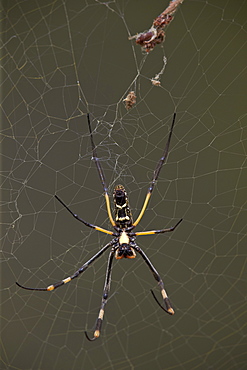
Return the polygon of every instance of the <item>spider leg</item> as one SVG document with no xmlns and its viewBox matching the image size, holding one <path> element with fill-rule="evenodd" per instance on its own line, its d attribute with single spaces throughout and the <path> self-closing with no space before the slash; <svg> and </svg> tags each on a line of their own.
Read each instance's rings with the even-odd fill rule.
<svg viewBox="0 0 247 370">
<path fill-rule="evenodd" d="M 102 228 L 98 226 L 96 226 L 85 221 L 72 211 L 56 194 L 55 197 L 69 212 L 74 218 L 81 222 L 85 225 L 89 227 L 104 233 L 112 235 L 116 235 L 113 232 Z"/>
<path fill-rule="evenodd" d="M 112 268 L 113 259 L 115 252 L 116 248 L 114 247 L 113 247 L 109 255 L 106 273 L 105 281 L 102 298 L 101 305 L 94 332 L 94 334 L 93 339 L 89 337 L 86 331 L 85 332 L 86 337 L 89 341 L 93 341 L 97 339 L 100 335 L 101 331 L 105 309 L 105 306 L 107 302 L 110 289 L 111 280 Z"/>
<path fill-rule="evenodd" d="M 109 196 L 108 189 L 107 184 L 106 186 L 105 176 L 98 157 L 97 158 L 97 153 L 95 144 L 93 138 L 91 125 L 90 118 L 89 114 L 87 114 L 88 123 L 91 141 L 92 150 L 93 154 L 93 159 L 95 162 L 99 175 L 101 182 L 103 186 L 105 199 L 106 203 L 107 213 L 108 211 L 108 216 L 113 227 L 117 226 L 116 225 L 111 212 Z"/>
<path fill-rule="evenodd" d="M 162 167 L 168 155 L 169 149 L 169 148 L 176 117 L 176 113 L 174 113 L 172 122 L 167 142 L 162 156 L 158 162 L 156 168 L 154 172 L 153 178 L 148 189 L 148 191 L 142 208 L 139 215 L 133 225 L 134 228 L 140 221 L 147 207 L 149 201 L 156 182 L 157 180 Z"/>
<path fill-rule="evenodd" d="M 57 288 L 69 282 L 80 275 L 82 273 L 98 258 L 110 247 L 116 242 L 113 239 L 111 242 L 106 245 L 92 257 L 85 263 L 72 275 L 60 281 L 45 288 L 34 288 L 23 286 L 17 282 L 16 283 L 18 286 L 22 288 L 27 290 L 42 291 L 52 291 Z"/>
<path fill-rule="evenodd" d="M 175 230 L 177 226 L 181 223 L 183 219 L 180 219 L 175 226 L 169 228 L 158 230 L 146 231 L 133 233 L 133 236 L 141 236 L 145 235 L 158 234 L 162 233 L 171 232 Z M 131 235 L 132 237 L 132 232 Z"/>
<path fill-rule="evenodd" d="M 164 306 L 162 306 L 155 295 L 154 291 L 151 289 L 150 288 L 151 293 L 153 296 L 155 300 L 160 307 L 160 308 L 166 312 L 168 311 L 166 310 L 168 309 L 164 308 Z M 173 313 L 174 315 L 174 311 L 173 309 Z"/>
<path fill-rule="evenodd" d="M 173 309 L 170 301 L 166 292 L 164 288 L 164 284 L 159 274 L 147 256 L 140 247 L 136 246 L 133 246 L 133 247 L 142 257 L 148 266 L 151 271 L 161 290 L 161 294 L 163 299 L 164 304 L 164 308 L 163 306 L 159 304 L 162 309 L 171 315 L 172 315 L 175 313 Z M 158 302 L 157 298 L 155 296 L 155 300 Z"/>
</svg>

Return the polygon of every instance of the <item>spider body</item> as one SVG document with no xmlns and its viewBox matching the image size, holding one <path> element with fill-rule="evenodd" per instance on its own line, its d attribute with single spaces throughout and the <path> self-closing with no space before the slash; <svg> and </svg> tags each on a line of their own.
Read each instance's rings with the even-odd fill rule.
<svg viewBox="0 0 247 370">
<path fill-rule="evenodd" d="M 126 190 L 125 189 L 122 185 L 117 185 L 114 190 L 113 196 L 115 208 L 115 223 L 116 227 L 121 229 L 125 229 L 132 226 L 133 222 L 132 214 L 130 209 Z"/>
<path fill-rule="evenodd" d="M 118 259 L 126 258 L 131 259 L 136 257 L 136 254 L 134 250 L 130 245 L 131 244 L 122 243 L 124 244 L 120 244 L 120 245 L 117 249 L 116 253 L 115 258 Z"/>
<path fill-rule="evenodd" d="M 113 260 L 113 258 L 120 259 L 126 258 L 131 259 L 135 258 L 138 253 L 150 270 L 158 284 L 163 301 L 162 306 L 158 301 L 153 291 L 151 290 L 153 297 L 162 309 L 171 315 L 175 314 L 172 306 L 164 287 L 164 284 L 159 274 L 143 250 L 136 244 L 136 237 L 140 236 L 165 233 L 174 231 L 177 226 L 181 223 L 182 219 L 177 222 L 175 226 L 159 230 L 155 230 L 138 232 L 133 232 L 133 230 L 141 220 L 146 209 L 156 182 L 162 167 L 168 155 L 169 147 L 176 116 L 174 112 L 173 119 L 168 138 L 163 154 L 157 164 L 142 207 L 138 217 L 134 222 L 129 205 L 128 198 L 125 188 L 121 185 L 117 185 L 114 190 L 113 196 L 115 208 L 115 219 L 113 218 L 111 210 L 109 196 L 104 174 L 97 154 L 92 132 L 89 114 L 87 116 L 93 155 L 93 159 L 95 162 L 104 191 L 105 201 L 109 219 L 114 229 L 114 232 L 92 224 L 84 220 L 75 213 L 55 194 L 55 197 L 61 204 L 74 218 L 82 223 L 86 226 L 106 234 L 113 236 L 112 240 L 104 246 L 77 270 L 70 276 L 44 288 L 32 288 L 21 285 L 17 282 L 15 283 L 20 287 L 27 290 L 44 291 L 52 291 L 61 286 L 70 282 L 81 274 L 97 259 L 106 251 L 110 249 L 107 266 L 101 304 L 93 336 L 91 339 L 85 331 L 86 338 L 91 341 L 97 339 L 100 335 L 105 310 L 105 306 L 107 302 L 110 289 Z"/>
</svg>

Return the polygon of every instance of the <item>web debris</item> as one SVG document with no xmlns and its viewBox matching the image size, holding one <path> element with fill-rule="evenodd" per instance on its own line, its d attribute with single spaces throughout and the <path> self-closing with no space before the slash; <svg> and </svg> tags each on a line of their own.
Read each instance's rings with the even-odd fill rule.
<svg viewBox="0 0 247 370">
<path fill-rule="evenodd" d="M 136 103 L 136 96 L 134 91 L 130 91 L 126 97 L 127 98 L 123 99 L 123 102 L 125 102 L 125 106 L 127 110 L 131 109 Z"/>
<path fill-rule="evenodd" d="M 163 43 L 165 36 L 165 32 L 162 30 L 173 20 L 174 14 L 179 4 L 183 3 L 183 0 L 171 0 L 167 8 L 154 20 L 152 25 L 150 29 L 136 35 L 129 37 L 129 39 L 136 39 L 136 43 L 138 44 L 148 53 L 158 44 Z"/>
<path fill-rule="evenodd" d="M 154 86 L 158 86 L 158 88 L 161 84 L 160 79 L 161 76 L 164 72 L 167 62 L 167 59 L 164 55 L 163 62 L 164 63 L 162 68 L 161 71 L 152 78 L 151 81 Z"/>
</svg>

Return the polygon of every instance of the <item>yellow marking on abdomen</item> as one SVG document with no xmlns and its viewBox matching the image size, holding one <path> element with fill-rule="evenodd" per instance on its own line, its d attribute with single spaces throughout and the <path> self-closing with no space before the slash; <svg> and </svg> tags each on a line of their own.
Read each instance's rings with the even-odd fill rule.
<svg viewBox="0 0 247 370">
<path fill-rule="evenodd" d="M 51 285 L 47 287 L 47 291 L 51 291 L 54 290 L 54 285 Z"/>
<path fill-rule="evenodd" d="M 122 205 L 115 204 L 116 207 L 120 209 L 127 207 L 126 203 Z"/>
</svg>

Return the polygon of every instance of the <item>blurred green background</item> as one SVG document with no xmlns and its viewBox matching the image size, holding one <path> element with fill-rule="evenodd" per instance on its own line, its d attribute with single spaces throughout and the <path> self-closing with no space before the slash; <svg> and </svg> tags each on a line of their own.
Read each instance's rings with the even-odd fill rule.
<svg viewBox="0 0 247 370">
<path fill-rule="evenodd" d="M 149 28 L 154 20 L 167 6 L 169 2 L 136 0 L 94 1 L 6 1 L 2 1 L 1 106 L 2 239 L 1 292 L 1 369 L 176 369 L 245 369 L 247 361 L 246 248 L 246 57 L 246 1 L 207 1 L 185 0 L 179 7 L 171 24 L 166 28 L 166 41 L 147 55 L 128 37 Z M 183 216 L 183 222 L 173 234 L 139 237 L 138 243 L 150 258 L 162 277 L 176 312 L 173 318 L 165 314 L 154 301 L 150 293 L 151 287 L 159 295 L 155 280 L 141 259 L 114 261 L 111 291 L 100 338 L 92 344 L 85 339 L 84 330 L 92 333 L 100 305 L 107 259 L 107 253 L 79 278 L 52 293 L 24 291 L 16 286 L 15 281 L 27 286 L 44 287 L 70 275 L 110 240 L 109 236 L 94 231 L 75 221 L 53 197 L 56 193 L 77 213 L 89 222 L 109 228 L 102 187 L 92 157 L 85 112 L 90 112 L 98 152 L 111 194 L 117 183 L 125 184 L 135 218 L 141 208 L 154 168 L 163 151 L 174 110 L 177 116 L 168 160 L 162 171 L 147 210 L 137 230 L 149 230 L 172 226 Z M 137 94 L 137 105 L 127 112 L 122 101 L 131 89 Z M 164 56 L 168 60 L 158 88 L 152 85 L 151 80 L 164 67 Z"/>
</svg>

